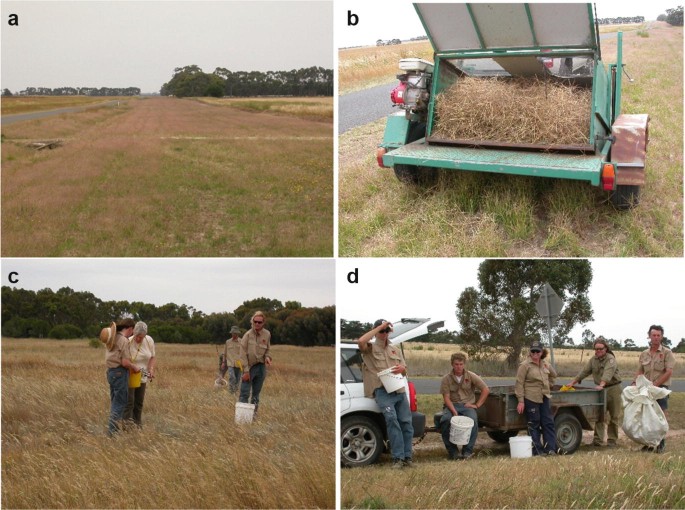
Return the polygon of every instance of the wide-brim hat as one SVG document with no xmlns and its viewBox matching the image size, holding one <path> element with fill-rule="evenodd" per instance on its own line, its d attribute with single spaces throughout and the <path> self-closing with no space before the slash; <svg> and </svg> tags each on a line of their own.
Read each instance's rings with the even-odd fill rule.
<svg viewBox="0 0 685 510">
<path fill-rule="evenodd" d="M 116 323 L 112 322 L 109 327 L 106 327 L 101 330 L 99 338 L 101 342 L 109 348 L 113 343 L 116 336 Z"/>
<path fill-rule="evenodd" d="M 240 334 L 241 332 L 240 328 L 237 326 L 232 326 L 230 332 L 231 336 L 233 334 Z"/>
</svg>

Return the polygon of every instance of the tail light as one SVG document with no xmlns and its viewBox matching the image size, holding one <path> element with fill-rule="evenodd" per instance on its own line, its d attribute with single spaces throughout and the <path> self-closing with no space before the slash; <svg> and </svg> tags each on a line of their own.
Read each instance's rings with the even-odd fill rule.
<svg viewBox="0 0 685 510">
<path fill-rule="evenodd" d="M 382 147 L 381 147 L 377 149 L 376 157 L 379 167 L 384 168 L 385 168 L 385 166 L 383 162 L 383 157 L 387 151 L 387 149 Z"/>
<path fill-rule="evenodd" d="M 605 163 L 603 166 L 601 176 L 601 181 L 603 190 L 608 191 L 615 189 L 615 166 L 610 163 Z"/>
<path fill-rule="evenodd" d="M 410 408 L 412 412 L 416 412 L 418 408 L 417 404 L 416 391 L 413 383 L 412 382 L 408 382 L 409 392 L 409 398 Z"/>
</svg>

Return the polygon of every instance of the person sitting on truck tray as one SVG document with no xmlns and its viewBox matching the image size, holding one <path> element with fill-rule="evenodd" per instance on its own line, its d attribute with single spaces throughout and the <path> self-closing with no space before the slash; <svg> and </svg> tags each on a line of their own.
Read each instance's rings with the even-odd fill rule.
<svg viewBox="0 0 685 510">
<path fill-rule="evenodd" d="M 596 446 L 603 446 L 605 437 L 608 431 L 607 446 L 613 447 L 617 445 L 618 435 L 623 418 L 623 412 L 621 379 L 616 359 L 606 340 L 600 336 L 594 341 L 594 348 L 595 356 L 589 360 L 585 366 L 568 386 L 574 386 L 582 381 L 587 375 L 592 375 L 596 388 L 601 390 L 606 388 L 606 410 L 610 417 L 608 423 L 606 414 L 596 422 L 594 429 L 594 436 L 592 444 Z"/>
<path fill-rule="evenodd" d="M 669 389 L 672 374 L 675 366 L 675 356 L 671 350 L 662 345 L 663 336 L 664 330 L 662 326 L 656 325 L 651 325 L 648 331 L 649 343 L 650 348 L 645 350 L 640 354 L 639 361 L 639 367 L 635 377 L 643 375 L 656 386 Z M 668 395 L 662 399 L 658 399 L 657 401 L 667 418 L 668 400 Z M 664 438 L 656 448 L 656 453 L 663 453 L 665 446 L 665 440 Z M 645 445 L 642 450 L 649 451 L 653 449 Z M 635 379 L 631 382 L 635 385 Z"/>
<path fill-rule="evenodd" d="M 548 352 L 539 341 L 531 343 L 529 356 L 521 363 L 517 372 L 515 391 L 518 400 L 517 411 L 521 415 L 525 410 L 527 421 L 528 431 L 533 443 L 533 455 L 555 455 L 557 451 L 555 426 L 551 408 L 551 389 L 557 374 L 553 367 L 544 360 Z"/>
<path fill-rule="evenodd" d="M 406 375 L 406 364 L 401 351 L 398 347 L 389 343 L 389 335 L 392 330 L 392 324 L 382 319 L 375 321 L 373 329 L 367 332 L 358 339 L 357 343 L 363 359 L 363 373 L 364 393 L 367 398 L 374 398 L 384 415 L 393 463 L 393 468 L 400 468 L 412 465 L 412 450 L 413 430 L 412 417 L 408 399 L 404 387 L 388 394 L 377 373 L 390 368 L 392 373 Z M 371 344 L 370 340 L 375 337 L 376 341 Z"/>
<path fill-rule="evenodd" d="M 444 400 L 443 411 L 436 424 L 439 428 L 450 460 L 467 459 L 472 457 L 478 431 L 478 420 L 476 410 L 483 405 L 489 393 L 489 389 L 486 383 L 475 373 L 464 369 L 467 358 L 466 354 L 458 352 L 452 354 L 450 360 L 453 369 L 442 378 L 440 390 Z M 471 418 L 474 422 L 468 443 L 462 449 L 460 454 L 457 445 L 450 442 L 451 417 L 461 415 Z M 476 403 L 475 389 L 480 389 L 480 395 Z"/>
</svg>

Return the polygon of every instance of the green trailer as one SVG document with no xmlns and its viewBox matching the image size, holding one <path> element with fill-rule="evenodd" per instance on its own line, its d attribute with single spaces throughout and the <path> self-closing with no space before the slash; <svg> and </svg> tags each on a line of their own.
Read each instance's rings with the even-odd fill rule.
<svg viewBox="0 0 685 510">
<path fill-rule="evenodd" d="M 623 75 L 622 33 L 617 34 L 617 63 L 605 64 L 601 57 L 598 27 L 592 4 L 546 4 L 416 3 L 414 7 L 423 24 L 434 51 L 434 63 L 416 59 L 403 59 L 400 63 L 400 84 L 391 92 L 391 101 L 401 110 L 388 117 L 384 138 L 376 153 L 380 167 L 392 168 L 399 180 L 414 184 L 420 183 L 440 169 L 487 172 L 585 181 L 604 190 L 617 209 L 630 209 L 638 203 L 640 190 L 645 178 L 645 164 L 648 135 L 648 114 L 621 114 L 621 91 Z M 543 83 L 586 92 L 587 110 L 582 112 L 581 123 L 585 118 L 583 140 L 572 143 L 557 143 L 555 139 L 532 143 L 489 138 L 473 139 L 446 138 L 437 133 L 436 126 L 440 120 L 435 100 L 444 92 L 464 79 L 510 81 L 535 78 Z"/>
</svg>

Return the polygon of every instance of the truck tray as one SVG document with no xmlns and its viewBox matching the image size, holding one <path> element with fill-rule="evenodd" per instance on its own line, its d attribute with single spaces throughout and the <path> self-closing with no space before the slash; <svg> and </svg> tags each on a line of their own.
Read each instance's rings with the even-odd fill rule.
<svg viewBox="0 0 685 510">
<path fill-rule="evenodd" d="M 526 151 L 428 145 L 423 138 L 388 152 L 383 157 L 383 164 L 388 167 L 400 164 L 451 169 L 557 178 L 587 181 L 596 186 L 600 184 L 601 167 L 604 160 L 604 156 L 593 154 L 589 155 Z"/>
</svg>

